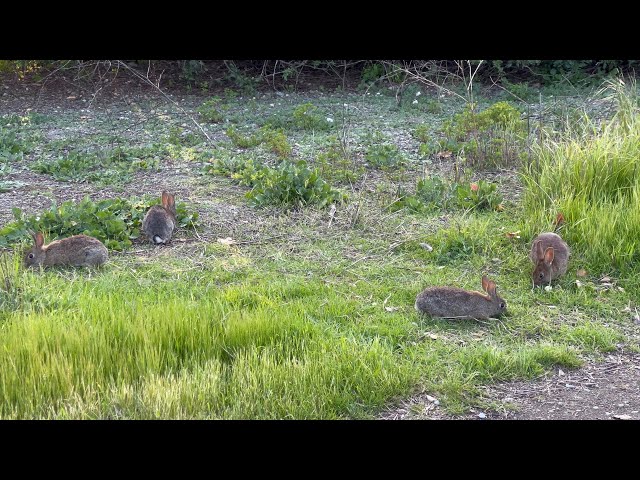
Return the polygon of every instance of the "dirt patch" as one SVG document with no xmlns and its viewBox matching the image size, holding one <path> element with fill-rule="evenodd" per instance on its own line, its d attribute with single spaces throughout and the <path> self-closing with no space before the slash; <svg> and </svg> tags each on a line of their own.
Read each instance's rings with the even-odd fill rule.
<svg viewBox="0 0 640 480">
<path fill-rule="evenodd" d="M 606 356 L 605 361 L 598 363 L 588 363 L 582 368 L 572 371 L 568 371 L 558 368 L 541 378 L 531 381 L 506 382 L 488 386 L 482 388 L 484 400 L 494 407 L 485 409 L 475 408 L 463 415 L 449 415 L 444 412 L 437 399 L 425 393 L 413 397 L 396 406 L 384 411 L 378 418 L 392 420 L 460 419 L 573 420 L 640 419 L 640 353 L 615 353 Z"/>
</svg>

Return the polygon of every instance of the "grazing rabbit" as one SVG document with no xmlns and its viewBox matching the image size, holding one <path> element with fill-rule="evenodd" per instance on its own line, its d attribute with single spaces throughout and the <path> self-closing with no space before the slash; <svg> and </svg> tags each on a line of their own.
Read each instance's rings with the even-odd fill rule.
<svg viewBox="0 0 640 480">
<path fill-rule="evenodd" d="M 469 291 L 455 287 L 428 287 L 416 297 L 415 307 L 418 311 L 435 317 L 454 318 L 486 318 L 498 316 L 506 310 L 506 302 L 496 294 L 496 284 L 485 276 L 482 276 L 482 287 L 489 295 L 473 291 Z"/>
<path fill-rule="evenodd" d="M 162 204 L 152 206 L 144 217 L 142 224 L 142 228 L 145 234 L 150 241 L 155 244 L 165 244 L 169 242 L 171 238 L 177 222 L 176 216 L 175 197 L 163 190 L 162 195 Z"/>
<path fill-rule="evenodd" d="M 60 265 L 81 266 L 96 266 L 104 264 L 108 258 L 108 253 L 107 249 L 100 240 L 86 235 L 77 235 L 59 240 L 53 241 L 47 245 L 44 245 L 44 238 L 42 233 L 38 232 L 33 236 L 35 245 L 25 253 L 24 260 L 24 265 L 27 267 Z"/>
<path fill-rule="evenodd" d="M 534 285 L 549 284 L 553 280 L 566 272 L 570 253 L 568 245 L 562 239 L 559 235 L 551 232 L 547 232 L 539 235 L 533 240 L 530 257 L 535 266 L 532 275 Z"/>
</svg>

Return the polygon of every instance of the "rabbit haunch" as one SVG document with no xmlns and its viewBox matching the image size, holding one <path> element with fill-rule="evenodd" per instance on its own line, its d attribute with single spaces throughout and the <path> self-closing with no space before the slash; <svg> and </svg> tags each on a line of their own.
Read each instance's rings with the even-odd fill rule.
<svg viewBox="0 0 640 480">
<path fill-rule="evenodd" d="M 44 238 L 42 233 L 37 233 L 34 237 L 35 246 L 30 249 L 25 253 L 24 262 L 27 267 L 40 265 L 45 266 L 63 265 L 76 266 L 97 266 L 105 263 L 108 258 L 108 252 L 105 246 L 98 239 L 84 235 L 77 235 L 59 240 L 54 241 L 44 246 Z"/>
<path fill-rule="evenodd" d="M 142 222 L 142 229 L 148 239 L 155 244 L 165 244 L 169 242 L 171 238 L 176 225 L 176 215 L 175 196 L 164 191 L 162 193 L 162 201 L 161 205 L 155 205 L 149 209 Z"/>
<path fill-rule="evenodd" d="M 453 318 L 488 318 L 498 316 L 506 310 L 506 302 L 496 294 L 496 284 L 483 275 L 482 280 L 482 286 L 488 295 L 479 292 L 469 291 L 455 287 L 428 287 L 416 297 L 415 308 L 420 312 L 428 314 L 434 317 Z"/>
</svg>

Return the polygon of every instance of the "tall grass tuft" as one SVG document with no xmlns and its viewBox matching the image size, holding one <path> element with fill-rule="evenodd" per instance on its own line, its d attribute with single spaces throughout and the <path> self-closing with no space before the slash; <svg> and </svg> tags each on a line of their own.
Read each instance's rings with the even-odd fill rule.
<svg viewBox="0 0 640 480">
<path fill-rule="evenodd" d="M 558 214 L 562 213 L 565 222 L 558 231 L 593 271 L 608 272 L 615 270 L 627 272 L 634 268 L 640 258 L 640 114 L 635 83 L 629 87 L 620 82 L 610 82 L 603 91 L 616 101 L 616 113 L 610 121 L 600 124 L 586 117 L 583 124 L 568 131 L 555 141 L 548 139 L 534 146 L 534 160 L 525 170 L 523 175 L 525 187 L 523 201 L 526 214 L 523 232 L 532 237 L 543 231 L 552 231 Z"/>
<path fill-rule="evenodd" d="M 19 308 L 21 301 L 21 278 L 20 271 L 21 257 L 19 253 L 1 252 L 0 255 L 0 312 L 5 311 L 12 311 Z"/>
</svg>

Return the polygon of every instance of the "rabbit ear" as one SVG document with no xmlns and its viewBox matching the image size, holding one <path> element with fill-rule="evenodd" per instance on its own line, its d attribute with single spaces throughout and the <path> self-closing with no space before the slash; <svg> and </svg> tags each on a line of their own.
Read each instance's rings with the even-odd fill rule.
<svg viewBox="0 0 640 480">
<path fill-rule="evenodd" d="M 167 194 L 167 206 L 171 208 L 175 207 L 175 198 L 173 194 Z"/>
<path fill-rule="evenodd" d="M 44 244 L 44 238 L 42 233 L 40 232 L 39 232 L 35 234 L 34 239 L 35 245 L 37 248 L 41 248 Z"/>
<path fill-rule="evenodd" d="M 536 245 L 536 250 L 538 259 L 540 260 L 544 258 L 544 252 L 542 246 L 542 242 L 540 241 L 538 241 Z"/>
<path fill-rule="evenodd" d="M 490 280 L 488 283 L 487 290 L 486 288 L 487 294 L 488 292 L 490 296 L 495 297 L 497 296 L 496 291 L 496 285 L 494 281 Z"/>
<path fill-rule="evenodd" d="M 482 277 L 482 287 L 484 291 L 488 293 L 489 291 L 488 289 L 490 284 L 490 280 L 484 275 Z"/>
<path fill-rule="evenodd" d="M 546 264 L 551 265 L 554 259 L 554 248 L 550 246 L 551 247 L 548 247 L 544 253 L 544 260 Z"/>
<path fill-rule="evenodd" d="M 161 202 L 162 206 L 167 207 L 168 205 L 168 193 L 165 191 L 163 191 L 161 197 Z"/>
</svg>

